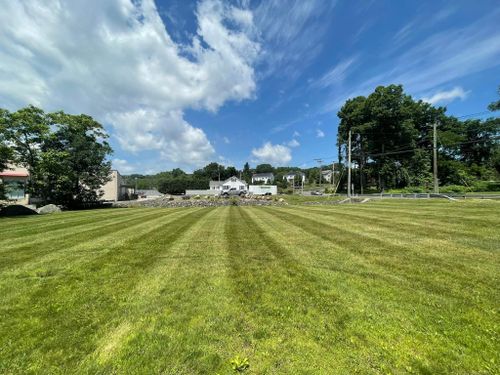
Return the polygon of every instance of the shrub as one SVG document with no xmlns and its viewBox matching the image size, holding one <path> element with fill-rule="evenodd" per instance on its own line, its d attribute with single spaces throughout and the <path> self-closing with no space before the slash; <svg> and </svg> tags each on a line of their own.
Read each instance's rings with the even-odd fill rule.
<svg viewBox="0 0 500 375">
<path fill-rule="evenodd" d="M 471 190 L 476 192 L 487 191 L 500 191 L 500 181 L 476 181 L 471 185 Z"/>
<path fill-rule="evenodd" d="M 440 188 L 439 191 L 442 193 L 464 193 L 469 190 L 467 187 L 459 185 L 448 185 Z"/>
</svg>

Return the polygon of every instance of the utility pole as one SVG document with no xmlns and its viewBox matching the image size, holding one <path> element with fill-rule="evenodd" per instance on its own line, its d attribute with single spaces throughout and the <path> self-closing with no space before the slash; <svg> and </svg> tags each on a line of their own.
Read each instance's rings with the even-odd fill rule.
<svg viewBox="0 0 500 375">
<path fill-rule="evenodd" d="M 332 164 L 332 175 L 331 182 L 333 188 L 335 185 L 335 161 L 333 161 Z"/>
<path fill-rule="evenodd" d="M 360 151 L 360 161 L 358 166 L 360 178 L 360 193 L 362 196 L 364 192 L 363 185 L 363 169 L 364 157 L 362 143 L 361 134 L 358 134 L 359 145 Z"/>
<path fill-rule="evenodd" d="M 439 192 L 438 172 L 437 161 L 437 125 L 435 121 L 433 124 L 433 171 L 434 189 L 434 193 L 438 194 Z"/>
<path fill-rule="evenodd" d="M 319 166 L 319 186 L 321 186 L 321 182 L 322 172 L 321 167 L 323 160 L 321 159 L 313 159 L 318 162 Z"/>
<path fill-rule="evenodd" d="M 347 193 L 348 197 L 351 197 L 351 130 L 349 130 L 348 137 L 348 182 Z"/>
</svg>

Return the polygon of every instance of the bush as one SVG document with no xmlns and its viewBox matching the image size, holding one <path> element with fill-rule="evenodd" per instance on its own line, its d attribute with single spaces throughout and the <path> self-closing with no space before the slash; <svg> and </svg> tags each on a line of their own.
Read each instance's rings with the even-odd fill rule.
<svg viewBox="0 0 500 375">
<path fill-rule="evenodd" d="M 470 191 L 467 187 L 459 185 L 448 185 L 440 188 L 439 191 L 442 193 L 464 193 L 468 191 Z"/>
<path fill-rule="evenodd" d="M 471 189 L 472 191 L 479 192 L 481 192 L 500 191 L 500 182 L 498 181 L 476 181 L 472 184 Z"/>
</svg>

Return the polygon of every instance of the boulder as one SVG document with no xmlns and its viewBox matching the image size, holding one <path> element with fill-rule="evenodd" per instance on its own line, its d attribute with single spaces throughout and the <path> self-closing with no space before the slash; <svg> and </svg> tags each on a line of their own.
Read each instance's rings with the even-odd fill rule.
<svg viewBox="0 0 500 375">
<path fill-rule="evenodd" d="M 37 209 L 37 212 L 40 214 L 50 214 L 52 213 L 61 212 L 61 209 L 57 206 L 53 204 L 48 204 Z"/>
</svg>

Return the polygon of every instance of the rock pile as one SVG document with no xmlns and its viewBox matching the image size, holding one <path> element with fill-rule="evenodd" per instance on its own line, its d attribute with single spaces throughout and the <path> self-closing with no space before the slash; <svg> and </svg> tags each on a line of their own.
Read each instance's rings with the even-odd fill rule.
<svg viewBox="0 0 500 375">
<path fill-rule="evenodd" d="M 210 207 L 229 206 L 233 205 L 240 206 L 282 206 L 287 204 L 282 198 L 276 199 L 270 196 L 265 197 L 263 196 L 222 198 L 220 197 L 197 197 L 194 199 L 185 198 L 172 200 L 169 196 L 150 200 L 138 201 L 127 201 L 117 202 L 113 204 L 113 207 Z"/>
</svg>

